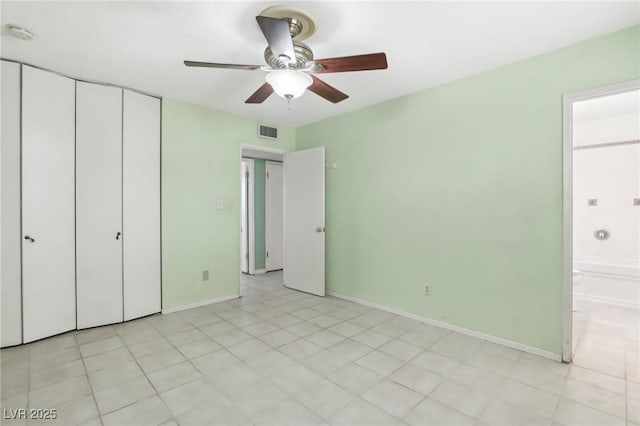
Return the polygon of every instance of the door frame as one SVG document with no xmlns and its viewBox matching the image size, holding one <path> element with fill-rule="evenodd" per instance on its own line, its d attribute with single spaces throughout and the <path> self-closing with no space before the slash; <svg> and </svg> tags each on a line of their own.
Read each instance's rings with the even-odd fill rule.
<svg viewBox="0 0 640 426">
<path fill-rule="evenodd" d="M 269 178 L 265 177 L 265 245 L 267 249 L 266 252 L 268 253 L 269 242 L 272 237 L 268 223 L 267 217 L 269 209 L 267 207 L 269 200 L 268 183 L 268 179 Z M 281 190 L 283 202 L 284 200 L 284 161 L 280 162 L 272 160 L 266 160 L 265 173 L 269 174 L 268 173 L 267 166 L 270 164 L 275 165 L 281 167 L 282 179 L 282 186 Z M 281 269 L 283 268 L 273 269 L 268 269 L 268 255 L 265 261 L 265 268 L 267 272 Z M 281 214 L 283 223 L 284 225 L 284 202 L 281 208 Z M 281 235 L 280 239 L 281 246 L 283 243 L 283 235 Z M 284 266 L 284 260 L 281 265 Z"/>
<path fill-rule="evenodd" d="M 255 273 L 254 254 L 254 196 L 254 176 L 255 168 L 253 159 L 245 158 L 241 158 L 241 164 L 243 162 L 247 163 L 247 168 L 249 175 L 247 182 L 247 222 L 248 254 L 248 274 L 252 275 Z M 240 195 L 242 192 L 242 180 L 241 182 Z M 240 255 L 240 262 L 242 259 L 242 252 Z M 242 234 L 240 231 L 240 238 L 242 238 Z M 242 246 L 240 246 L 240 251 L 242 251 Z M 240 202 L 240 211 L 242 208 Z"/>
<path fill-rule="evenodd" d="M 623 82 L 581 91 L 574 92 L 563 95 L 563 113 L 562 117 L 563 129 L 563 199 L 562 272 L 563 279 L 562 288 L 562 362 L 571 362 L 573 357 L 573 338 L 572 334 L 573 320 L 573 194 L 573 103 L 606 96 L 618 94 L 640 89 L 640 78 Z"/>
<path fill-rule="evenodd" d="M 253 230 L 254 228 L 254 211 L 253 207 L 254 189 L 254 160 L 251 158 L 243 158 L 243 150 L 257 151 L 266 153 L 283 155 L 287 152 L 281 149 L 266 147 L 259 145 L 241 143 L 238 150 L 238 167 L 242 170 L 242 162 L 245 161 L 249 163 L 250 175 L 248 189 L 248 195 L 249 201 L 247 206 L 248 212 L 249 260 L 249 274 L 252 275 L 255 273 L 255 264 L 253 263 L 255 243 Z M 242 287 L 240 284 L 241 271 L 242 245 L 240 244 L 241 234 L 240 226 L 237 227 L 238 235 L 238 241 L 239 245 L 237 257 L 238 283 L 238 294 L 242 297 Z M 242 201 L 239 196 L 237 206 L 238 211 L 237 220 L 240 220 L 242 205 Z M 238 182 L 238 194 L 242 194 L 242 177 L 240 172 L 239 175 L 241 179 Z"/>
<path fill-rule="evenodd" d="M 245 173 L 249 173 L 249 161 L 243 158 L 241 161 L 241 198 L 243 193 L 242 189 L 246 182 L 246 187 L 244 193 L 246 200 L 240 200 L 240 232 L 241 240 L 240 247 L 241 252 L 240 257 L 240 269 L 241 273 L 249 273 L 249 267 L 250 263 L 249 258 L 249 201 L 249 180 Z M 246 272 L 244 271 L 243 266 L 244 261 L 243 256 L 246 256 L 247 266 Z M 243 244 L 246 244 L 246 253 L 243 253 Z M 242 233 L 243 226 L 245 229 L 245 236 L 243 237 Z M 246 205 L 243 210 L 243 201 L 246 201 Z"/>
</svg>

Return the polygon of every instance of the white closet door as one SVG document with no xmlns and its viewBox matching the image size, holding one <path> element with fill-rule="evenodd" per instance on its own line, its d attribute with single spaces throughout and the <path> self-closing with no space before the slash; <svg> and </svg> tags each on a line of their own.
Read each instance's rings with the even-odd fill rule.
<svg viewBox="0 0 640 426">
<path fill-rule="evenodd" d="M 325 296 L 325 232 L 324 223 L 325 201 L 325 159 L 324 146 L 309 149 L 286 153 L 284 157 L 284 186 L 285 190 L 284 225 L 284 286 L 321 296 Z"/>
<path fill-rule="evenodd" d="M 76 220 L 77 298 L 77 328 L 86 328 L 123 321 L 122 240 L 122 89 L 118 88 L 81 82 L 77 82 L 76 91 Z"/>
<path fill-rule="evenodd" d="M 161 308 L 160 223 L 160 99 L 125 90 L 123 106 L 123 197 L 124 319 L 128 320 L 159 312 Z"/>
<path fill-rule="evenodd" d="M 75 80 L 23 65 L 22 78 L 22 193 L 23 312 L 24 342 L 29 342 L 76 328 L 75 258 L 74 157 L 75 129 Z"/>
<path fill-rule="evenodd" d="M 266 270 L 271 271 L 278 270 L 283 268 L 283 181 L 282 164 L 266 162 L 266 168 L 265 215 L 265 226 L 266 260 Z"/>
<path fill-rule="evenodd" d="M 1 204 L 1 280 L 0 284 L 1 316 L 0 320 L 1 326 L 1 347 L 16 345 L 22 343 L 21 294 L 21 266 L 20 251 L 21 247 L 20 220 L 20 64 L 2 61 L 1 68 L 2 81 L 1 86 L 2 99 L 1 108 Z"/>
</svg>

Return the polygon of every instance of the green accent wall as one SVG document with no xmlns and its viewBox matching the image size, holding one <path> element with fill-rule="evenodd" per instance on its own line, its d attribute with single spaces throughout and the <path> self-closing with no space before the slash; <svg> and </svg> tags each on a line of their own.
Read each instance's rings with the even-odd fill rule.
<svg viewBox="0 0 640 426">
<path fill-rule="evenodd" d="M 265 227 L 265 183 L 266 161 L 262 159 L 254 159 L 254 219 L 254 266 L 256 270 L 265 268 L 266 264 Z"/>
<path fill-rule="evenodd" d="M 165 309 L 238 293 L 239 278 L 239 207 L 240 143 L 255 144 L 289 150 L 326 146 L 326 159 L 339 165 L 326 173 L 326 279 L 328 290 L 348 295 L 556 353 L 561 353 L 562 250 L 562 94 L 640 78 L 639 25 L 542 55 L 296 129 L 279 126 L 281 139 L 277 142 L 256 138 L 256 120 L 170 99 L 163 99 L 162 183 L 163 305 Z M 202 270 L 210 270 L 210 281 L 202 282 Z M 216 199 L 224 199 L 225 209 L 216 210 Z M 424 295 L 424 285 L 432 285 L 432 296 Z"/>
<path fill-rule="evenodd" d="M 163 99 L 162 108 L 162 237 L 163 309 L 199 302 L 214 298 L 238 294 L 240 263 L 239 255 L 240 203 L 240 144 L 260 145 L 287 150 L 295 149 L 295 129 L 279 126 L 279 141 L 261 139 L 256 136 L 256 120 L 171 99 Z M 202 281 L 202 270 L 210 270 L 210 281 Z M 217 199 L 223 199 L 224 209 L 216 210 Z"/>
<path fill-rule="evenodd" d="M 338 168 L 326 171 L 326 282 L 329 290 L 560 354 L 561 350 L 562 250 L 562 94 L 639 78 L 639 26 L 634 27 L 526 60 L 296 129 L 296 149 L 325 146 L 327 161 L 337 162 Z M 432 285 L 432 296 L 424 295 L 424 285 Z"/>
</svg>

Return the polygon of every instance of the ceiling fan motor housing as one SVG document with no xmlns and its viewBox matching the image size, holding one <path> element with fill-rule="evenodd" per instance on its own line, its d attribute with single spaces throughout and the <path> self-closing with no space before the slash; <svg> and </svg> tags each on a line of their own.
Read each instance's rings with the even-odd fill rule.
<svg viewBox="0 0 640 426">
<path fill-rule="evenodd" d="M 274 69 L 304 69 L 307 63 L 313 60 L 313 53 L 310 48 L 303 43 L 294 41 L 295 63 L 289 63 L 286 59 L 275 56 L 269 47 L 265 48 L 264 56 L 265 60 L 270 67 Z"/>
</svg>

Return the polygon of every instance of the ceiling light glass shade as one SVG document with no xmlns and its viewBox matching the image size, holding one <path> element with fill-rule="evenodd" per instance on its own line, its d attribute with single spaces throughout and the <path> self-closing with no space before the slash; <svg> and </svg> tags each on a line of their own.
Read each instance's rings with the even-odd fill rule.
<svg viewBox="0 0 640 426">
<path fill-rule="evenodd" d="M 292 70 L 276 70 L 267 74 L 266 78 L 266 82 L 270 84 L 275 92 L 280 96 L 287 99 L 297 98 L 302 95 L 307 88 L 313 83 L 313 78 L 304 72 Z"/>
</svg>

